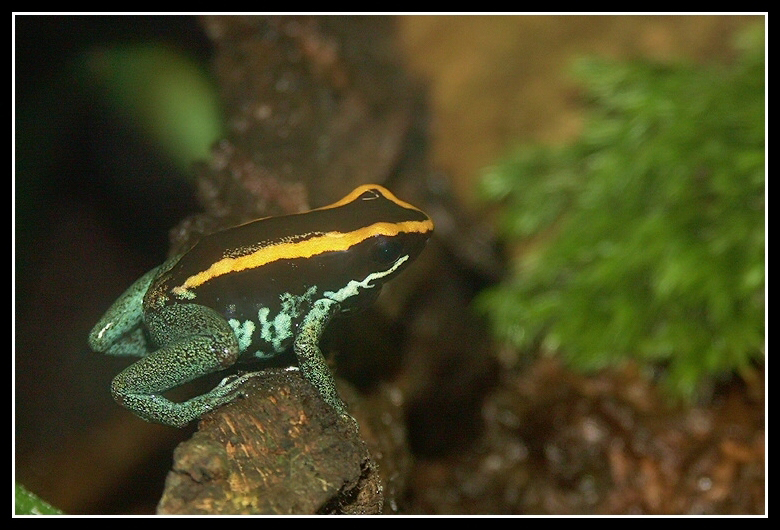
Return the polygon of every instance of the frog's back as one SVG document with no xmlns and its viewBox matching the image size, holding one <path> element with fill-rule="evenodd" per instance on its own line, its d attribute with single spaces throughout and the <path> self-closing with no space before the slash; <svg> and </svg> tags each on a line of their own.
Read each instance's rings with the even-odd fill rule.
<svg viewBox="0 0 780 530">
<path fill-rule="evenodd" d="M 206 236 L 158 279 L 153 290 L 151 307 L 183 302 L 196 302 L 214 307 L 221 300 L 239 300 L 251 295 L 263 302 L 273 294 L 281 295 L 287 292 L 301 294 L 314 285 L 324 290 L 341 288 L 350 281 L 364 279 L 376 269 L 375 248 L 382 239 L 391 240 L 410 254 L 412 259 L 420 252 L 433 228 L 432 222 L 422 211 L 394 197 L 390 192 L 378 186 L 367 185 L 359 188 L 333 205 L 299 214 L 261 219 Z"/>
</svg>

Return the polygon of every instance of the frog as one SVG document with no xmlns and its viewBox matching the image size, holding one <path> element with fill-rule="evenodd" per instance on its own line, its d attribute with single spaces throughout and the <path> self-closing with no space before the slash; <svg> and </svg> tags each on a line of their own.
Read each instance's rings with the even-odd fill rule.
<svg viewBox="0 0 780 530">
<path fill-rule="evenodd" d="M 380 185 L 366 183 L 333 204 L 304 212 L 258 219 L 205 236 L 187 250 L 172 257 L 139 278 L 115 301 L 92 329 L 87 340 L 93 351 L 109 355 L 139 357 L 111 381 L 111 394 L 116 402 L 146 421 L 180 428 L 243 395 L 242 387 L 249 379 L 263 374 L 262 370 L 229 375 L 208 392 L 176 403 L 162 394 L 189 382 L 245 362 L 266 361 L 291 351 L 303 376 L 341 417 L 350 418 L 318 342 L 332 318 L 366 309 L 376 300 L 383 285 L 400 273 L 422 253 L 434 229 L 433 220 L 421 210 L 400 199 Z"/>
</svg>

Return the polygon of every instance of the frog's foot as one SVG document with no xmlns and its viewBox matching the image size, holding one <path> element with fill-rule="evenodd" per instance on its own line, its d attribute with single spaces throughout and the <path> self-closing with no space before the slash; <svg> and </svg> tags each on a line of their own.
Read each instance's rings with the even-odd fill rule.
<svg viewBox="0 0 780 530">
<path fill-rule="evenodd" d="M 219 390 L 222 391 L 231 392 L 235 391 L 237 396 L 246 394 L 239 389 L 245 382 L 254 377 L 266 375 L 268 374 L 266 372 L 258 371 L 239 374 L 233 374 L 226 377 L 211 391 L 214 392 Z"/>
<path fill-rule="evenodd" d="M 355 431 L 359 433 L 360 431 L 359 423 L 357 421 L 353 416 L 345 411 L 341 411 L 339 415 L 341 419 L 354 427 Z"/>
<path fill-rule="evenodd" d="M 245 382 L 247 378 L 241 377 L 229 383 L 217 386 L 209 392 L 180 403 L 173 402 L 159 394 L 147 394 L 127 393 L 115 397 L 120 404 L 132 410 L 140 417 L 148 421 L 156 422 L 178 427 L 183 427 L 204 414 L 233 401 L 242 395 L 241 385 Z"/>
<path fill-rule="evenodd" d="M 232 399 L 245 396 L 246 392 L 241 389 L 242 385 L 251 378 L 259 376 L 267 376 L 269 372 L 258 371 L 239 374 L 233 374 L 226 377 L 208 394 L 223 393 L 227 396 L 232 396 Z M 347 412 L 344 403 L 339 399 L 339 407 L 335 408 L 341 420 L 353 426 L 356 432 L 360 432 L 359 424 L 355 418 Z M 288 370 L 298 370 L 298 367 L 289 367 Z"/>
</svg>

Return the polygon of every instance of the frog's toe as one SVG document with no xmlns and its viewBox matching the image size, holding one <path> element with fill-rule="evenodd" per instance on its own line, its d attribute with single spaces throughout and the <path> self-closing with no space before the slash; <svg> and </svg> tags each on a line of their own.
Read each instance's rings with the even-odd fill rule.
<svg viewBox="0 0 780 530">
<path fill-rule="evenodd" d="M 346 412 L 342 412 L 338 415 L 340 415 L 341 419 L 350 424 L 354 426 L 356 432 L 360 432 L 360 428 L 359 424 L 355 418 L 350 414 Z"/>
<path fill-rule="evenodd" d="M 247 372 L 249 373 L 237 374 L 232 374 L 224 378 L 215 388 L 215 390 L 219 389 L 225 392 L 229 392 L 240 389 L 238 388 L 251 378 L 258 376 L 265 375 L 264 372 Z"/>
</svg>

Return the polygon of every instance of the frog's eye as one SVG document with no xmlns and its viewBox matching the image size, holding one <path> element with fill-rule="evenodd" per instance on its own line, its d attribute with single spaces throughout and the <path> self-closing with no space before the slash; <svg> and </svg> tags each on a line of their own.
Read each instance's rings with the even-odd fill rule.
<svg viewBox="0 0 780 530">
<path fill-rule="evenodd" d="M 381 236 L 376 238 L 376 240 L 371 250 L 371 256 L 374 261 L 384 265 L 392 263 L 398 259 L 403 250 L 403 245 L 397 240 Z"/>
</svg>

